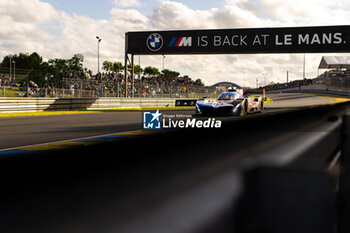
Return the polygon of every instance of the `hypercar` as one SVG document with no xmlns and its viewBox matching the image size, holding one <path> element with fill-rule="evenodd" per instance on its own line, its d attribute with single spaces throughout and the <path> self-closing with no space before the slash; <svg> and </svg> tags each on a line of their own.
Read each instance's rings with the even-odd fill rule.
<svg viewBox="0 0 350 233">
<path fill-rule="evenodd" d="M 243 96 L 243 89 L 235 89 L 230 91 L 221 93 L 216 100 L 211 100 L 205 97 L 200 100 L 197 100 L 195 110 L 197 115 L 198 114 L 210 115 L 217 114 L 219 115 L 224 114 L 229 114 L 238 116 L 242 116 L 246 115 L 250 113 L 262 112 L 264 108 L 264 98 L 261 96 Z"/>
</svg>

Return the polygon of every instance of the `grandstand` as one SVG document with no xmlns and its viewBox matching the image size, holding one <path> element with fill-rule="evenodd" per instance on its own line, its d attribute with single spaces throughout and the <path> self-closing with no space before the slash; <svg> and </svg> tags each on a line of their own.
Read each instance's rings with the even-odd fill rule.
<svg viewBox="0 0 350 233">
<path fill-rule="evenodd" d="M 29 80 L 29 91 L 28 96 L 43 97 L 125 97 L 125 80 L 123 75 L 115 72 L 106 72 L 93 75 L 91 71 L 79 72 L 72 72 L 62 71 L 55 75 L 47 74 L 45 78 L 46 81 L 41 85 Z M 204 86 L 203 84 L 194 81 L 187 76 L 181 77 L 165 77 L 160 75 L 156 76 L 150 76 L 144 75 L 134 80 L 134 97 L 150 98 L 161 97 L 187 97 L 196 98 L 205 95 L 210 97 L 216 95 L 216 89 L 211 87 Z M 15 80 L 15 78 L 10 79 L 7 69 L 4 74 L 0 74 L 1 83 L 5 83 L 6 88 L 12 90 L 12 92 L 18 92 L 18 96 L 26 96 L 26 79 L 22 78 L 13 85 L 11 80 Z M 131 93 L 132 82 L 128 82 L 128 93 Z"/>
<path fill-rule="evenodd" d="M 339 69 L 337 70 L 345 69 L 349 69 L 350 67 L 350 57 L 348 56 L 323 56 L 321 59 L 318 69 Z"/>
<path fill-rule="evenodd" d="M 331 85 L 349 87 L 350 85 L 350 57 L 348 56 L 323 56 L 321 60 L 318 69 L 323 69 L 327 70 L 325 71 L 319 75 L 318 76 L 314 81 L 316 84 Z"/>
</svg>

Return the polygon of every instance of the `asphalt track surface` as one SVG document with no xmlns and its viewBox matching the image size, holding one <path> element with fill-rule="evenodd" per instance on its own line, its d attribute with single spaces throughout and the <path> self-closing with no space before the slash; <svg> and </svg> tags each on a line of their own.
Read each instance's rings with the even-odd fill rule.
<svg viewBox="0 0 350 233">
<path fill-rule="evenodd" d="M 65 115 L 35 116 L 17 117 L 0 118 L 0 149 L 7 149 L 53 142 L 105 135 L 121 132 L 133 131 L 142 129 L 142 111 L 118 111 L 114 112 L 92 113 Z M 286 94 L 275 94 L 267 95 L 274 101 L 266 106 L 265 113 L 276 111 L 283 111 L 289 109 L 296 109 L 302 107 L 323 104 L 331 102 L 335 99 L 331 97 L 316 96 L 311 94 L 290 93 Z M 189 110 L 163 110 L 162 114 L 193 114 L 193 109 Z"/>
</svg>

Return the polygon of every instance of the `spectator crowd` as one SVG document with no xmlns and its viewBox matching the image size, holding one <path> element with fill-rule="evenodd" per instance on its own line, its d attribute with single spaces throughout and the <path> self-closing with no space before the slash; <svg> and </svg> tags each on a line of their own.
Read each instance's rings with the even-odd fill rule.
<svg viewBox="0 0 350 233">
<path fill-rule="evenodd" d="M 275 91 L 284 89 L 299 88 L 302 86 L 308 86 L 313 84 L 313 80 L 311 79 L 302 79 L 300 80 L 296 80 L 286 83 L 281 83 L 273 84 L 265 86 L 260 86 L 262 87 L 247 90 L 248 94 L 249 92 L 253 93 L 257 92 L 261 93 L 264 88 L 266 92 L 267 91 Z"/>
<path fill-rule="evenodd" d="M 316 78 L 315 81 L 318 84 L 332 84 L 341 85 L 350 86 L 350 70 L 330 70 L 323 73 Z"/>
<path fill-rule="evenodd" d="M 64 94 L 77 97 L 120 97 L 125 96 L 125 90 L 127 85 L 128 96 L 131 96 L 132 90 L 132 80 L 129 80 L 126 86 L 124 75 L 114 72 L 106 72 L 95 74 L 93 74 L 91 70 L 86 70 L 81 72 L 68 72 L 62 71 L 53 77 L 53 75 L 45 77 L 46 82 L 40 86 L 36 83 L 32 81 L 29 81 L 28 86 L 28 96 L 55 96 L 62 95 L 62 90 L 64 90 Z M 206 94 L 214 90 L 209 87 L 205 87 L 202 83 L 197 83 L 187 76 L 181 78 L 180 76 L 171 78 L 159 75 L 157 76 L 135 75 L 134 82 L 134 97 L 158 97 L 162 96 L 167 97 L 186 96 L 190 96 L 195 93 L 201 93 Z M 0 85 L 5 82 L 5 86 L 11 86 L 10 84 L 16 85 L 15 78 L 12 79 L 7 75 L 0 74 Z M 26 92 L 27 82 L 24 80 L 18 85 L 22 92 Z M 22 93 L 22 96 L 27 95 Z"/>
<path fill-rule="evenodd" d="M 15 76 L 11 76 L 10 78 L 10 75 L 6 74 L 0 74 L 0 86 L 4 86 L 2 85 L 9 86 L 16 86 L 16 81 Z"/>
<path fill-rule="evenodd" d="M 69 72 L 61 72 L 52 83 L 55 86 L 60 86 L 65 89 L 75 90 L 80 89 L 96 94 L 99 96 L 124 96 L 126 86 L 127 86 L 129 95 L 131 92 L 132 84 L 132 80 L 128 80 L 127 85 L 125 85 L 125 79 L 123 74 L 112 72 L 106 72 L 93 75 L 91 71 L 86 71 L 84 72 L 77 72 L 73 74 Z M 195 83 L 193 80 L 188 77 L 176 77 L 170 78 L 159 75 L 160 76 L 154 76 L 136 75 L 134 79 L 134 97 L 153 97 L 171 95 L 189 95 L 192 93 L 207 93 L 211 91 L 209 87 L 205 87 L 204 85 Z"/>
</svg>

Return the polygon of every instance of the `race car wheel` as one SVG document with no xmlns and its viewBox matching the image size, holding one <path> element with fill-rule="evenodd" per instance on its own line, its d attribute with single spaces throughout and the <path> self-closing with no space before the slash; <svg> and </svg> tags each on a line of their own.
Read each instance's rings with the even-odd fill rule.
<svg viewBox="0 0 350 233">
<path fill-rule="evenodd" d="M 248 108 L 246 100 L 241 106 L 240 109 L 240 116 L 246 116 L 247 114 L 247 110 Z"/>
<path fill-rule="evenodd" d="M 262 113 L 264 109 L 264 105 L 263 102 L 261 102 L 260 107 L 260 111 L 258 112 Z"/>
<path fill-rule="evenodd" d="M 240 109 L 240 116 L 245 116 L 244 108 L 242 106 Z"/>
</svg>

